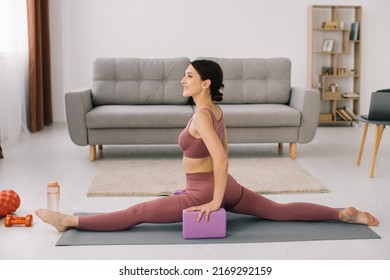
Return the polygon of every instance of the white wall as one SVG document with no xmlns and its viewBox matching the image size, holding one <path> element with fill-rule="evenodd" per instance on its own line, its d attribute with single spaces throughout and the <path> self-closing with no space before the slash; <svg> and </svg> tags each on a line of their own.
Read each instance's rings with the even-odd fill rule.
<svg viewBox="0 0 390 280">
<path fill-rule="evenodd" d="M 92 63 L 96 57 L 127 57 L 160 58 L 185 56 L 193 59 L 199 56 L 240 57 L 289 57 L 292 61 L 292 85 L 297 86 L 306 86 L 307 64 L 307 6 L 315 4 L 359 5 L 363 6 L 362 47 L 361 112 L 368 111 L 370 92 L 382 88 L 390 88 L 386 68 L 390 63 L 390 56 L 388 50 L 390 43 L 390 36 L 387 36 L 390 25 L 390 1 L 386 0 L 336 1 L 282 0 L 125 0 L 51 0 L 50 5 L 54 121 L 64 121 L 64 93 L 72 89 L 92 86 Z"/>
</svg>

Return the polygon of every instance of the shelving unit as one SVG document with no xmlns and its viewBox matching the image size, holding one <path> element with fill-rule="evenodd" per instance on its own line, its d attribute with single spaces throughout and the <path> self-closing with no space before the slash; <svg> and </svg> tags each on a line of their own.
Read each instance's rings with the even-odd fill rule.
<svg viewBox="0 0 390 280">
<path fill-rule="evenodd" d="M 362 10 L 361 6 L 344 6 L 322 5 L 314 5 L 308 7 L 308 69 L 307 86 L 310 88 L 316 88 L 320 90 L 322 102 L 319 120 L 319 124 L 353 124 L 356 120 L 353 115 L 359 115 L 360 103 L 361 52 L 361 42 L 360 44 L 362 21 Z"/>
</svg>

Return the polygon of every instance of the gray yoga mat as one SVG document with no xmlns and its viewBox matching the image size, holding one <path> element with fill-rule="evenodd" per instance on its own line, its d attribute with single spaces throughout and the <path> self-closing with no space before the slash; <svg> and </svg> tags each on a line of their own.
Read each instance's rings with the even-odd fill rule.
<svg viewBox="0 0 390 280">
<path fill-rule="evenodd" d="M 226 238 L 207 239 L 194 239 L 186 240 L 182 238 L 182 223 L 164 224 L 141 224 L 129 230 L 112 232 L 93 232 L 74 229 L 64 232 L 55 246 L 109 245 L 146 245 L 179 244 L 212 244 L 245 243 L 280 242 L 299 241 L 328 240 L 367 239 L 378 239 L 382 238 L 368 227 L 369 226 L 330 221 L 314 222 L 279 222 L 259 219 L 246 215 L 227 213 L 227 234 Z M 84 215 L 80 213 L 76 215 Z"/>
</svg>

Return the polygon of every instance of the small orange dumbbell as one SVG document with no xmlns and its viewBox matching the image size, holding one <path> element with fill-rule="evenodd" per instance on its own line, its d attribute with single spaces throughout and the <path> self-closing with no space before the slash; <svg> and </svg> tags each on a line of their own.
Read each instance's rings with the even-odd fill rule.
<svg viewBox="0 0 390 280">
<path fill-rule="evenodd" d="M 4 225 L 7 227 L 9 227 L 15 224 L 24 224 L 26 228 L 27 227 L 31 227 L 33 218 L 34 217 L 30 214 L 29 214 L 25 217 L 18 217 L 11 215 L 13 214 L 8 214 L 5 219 L 4 221 Z"/>
</svg>

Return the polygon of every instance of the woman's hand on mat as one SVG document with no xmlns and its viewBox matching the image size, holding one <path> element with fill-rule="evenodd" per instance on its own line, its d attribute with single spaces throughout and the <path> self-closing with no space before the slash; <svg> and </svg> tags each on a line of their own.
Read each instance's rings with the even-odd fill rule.
<svg viewBox="0 0 390 280">
<path fill-rule="evenodd" d="M 202 205 L 196 206 L 191 207 L 186 210 L 189 211 L 199 211 L 199 213 L 197 219 L 198 223 L 202 218 L 203 214 L 205 214 L 206 223 L 207 222 L 208 222 L 210 213 L 219 209 L 221 205 L 219 204 L 221 203 L 215 202 L 214 200 L 210 202 Z"/>
</svg>

